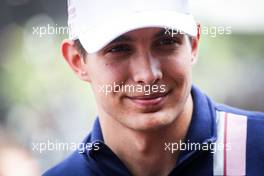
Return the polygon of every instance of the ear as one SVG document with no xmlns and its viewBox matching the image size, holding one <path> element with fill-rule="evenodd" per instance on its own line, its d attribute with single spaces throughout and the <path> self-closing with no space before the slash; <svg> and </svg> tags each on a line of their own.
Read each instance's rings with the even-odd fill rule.
<svg viewBox="0 0 264 176">
<path fill-rule="evenodd" d="M 62 41 L 61 47 L 61 51 L 64 58 L 66 60 L 70 67 L 77 75 L 80 79 L 85 81 L 90 82 L 89 73 L 88 75 L 87 65 L 85 64 L 83 55 L 80 53 L 79 52 L 74 43 L 74 41 L 66 39 Z"/>
<path fill-rule="evenodd" d="M 195 64 L 197 62 L 198 58 L 198 43 L 199 45 L 201 31 L 200 30 L 200 24 L 197 24 L 197 35 L 194 37 L 192 37 L 191 48 L 192 46 L 192 54 L 191 52 L 192 56 L 192 64 Z"/>
</svg>

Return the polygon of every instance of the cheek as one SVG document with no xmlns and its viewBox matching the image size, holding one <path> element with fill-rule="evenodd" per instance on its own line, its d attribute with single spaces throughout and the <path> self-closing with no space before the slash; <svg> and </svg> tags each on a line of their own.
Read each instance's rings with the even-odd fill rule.
<svg viewBox="0 0 264 176">
<path fill-rule="evenodd" d="M 177 56 L 169 58 L 163 63 L 163 69 L 166 74 L 167 75 L 172 78 L 182 79 L 190 76 L 192 65 L 191 60 L 191 56 L 187 54 L 182 54 Z"/>
<path fill-rule="evenodd" d="M 118 104 L 120 104 L 119 100 L 121 93 L 112 91 L 114 90 L 116 85 L 121 85 L 126 82 L 128 75 L 127 67 L 122 64 L 98 64 L 96 67 L 96 65 L 89 71 L 92 73 L 91 80 L 91 85 L 96 96 L 95 97 L 100 105 L 104 110 L 105 111 L 109 113 L 115 109 L 117 109 L 113 107 L 121 106 Z"/>
<path fill-rule="evenodd" d="M 114 83 L 119 84 L 121 84 L 125 82 L 128 76 L 128 73 L 126 65 L 124 63 L 122 64 L 112 64 L 102 63 L 98 62 L 100 63 L 93 64 L 92 68 L 90 68 L 89 72 L 91 79 L 91 83 L 104 86 L 102 85 L 113 85 Z"/>
</svg>

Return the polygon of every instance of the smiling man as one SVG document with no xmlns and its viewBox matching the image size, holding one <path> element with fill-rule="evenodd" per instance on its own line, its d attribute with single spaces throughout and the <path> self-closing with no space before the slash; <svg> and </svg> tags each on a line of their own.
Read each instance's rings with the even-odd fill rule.
<svg viewBox="0 0 264 176">
<path fill-rule="evenodd" d="M 192 68 L 197 60 L 197 51 L 199 39 L 199 26 L 195 23 L 186 0 L 148 0 L 144 1 L 134 0 L 117 0 L 113 1 L 101 0 L 96 1 L 84 0 L 68 1 L 69 15 L 70 39 L 64 40 L 62 44 L 62 53 L 71 68 L 79 78 L 91 84 L 96 98 L 99 116 L 96 120 L 92 131 L 82 143 L 90 145 L 84 151 L 76 151 L 64 161 L 46 172 L 43 176 L 82 176 L 93 175 L 97 176 L 112 175 L 158 176 L 175 175 L 257 175 L 264 172 L 263 161 L 259 154 L 264 152 L 262 148 L 255 149 L 256 145 L 262 144 L 264 133 L 262 129 L 264 123 L 263 114 L 254 112 L 243 111 L 214 103 L 197 88 L 192 85 Z"/>
</svg>

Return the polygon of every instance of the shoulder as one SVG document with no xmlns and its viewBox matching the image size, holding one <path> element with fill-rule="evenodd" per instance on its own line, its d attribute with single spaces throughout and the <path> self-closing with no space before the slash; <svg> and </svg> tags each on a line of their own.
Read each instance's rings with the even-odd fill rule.
<svg viewBox="0 0 264 176">
<path fill-rule="evenodd" d="M 220 104 L 215 104 L 216 115 L 217 133 L 217 140 L 225 144 L 227 142 L 229 147 L 231 147 L 231 150 L 226 151 L 226 156 L 231 156 L 236 158 L 231 165 L 238 168 L 242 166 L 246 168 L 246 175 L 262 175 L 259 173 L 263 173 L 264 163 L 263 165 L 264 152 L 264 148 L 262 147 L 264 144 L 264 132 L 263 128 L 264 124 L 264 113 L 244 110 Z M 223 156 L 220 150 L 220 155 L 219 156 Z M 229 158 L 230 162 L 233 160 Z M 217 159 L 218 155 L 215 155 Z M 236 164 L 239 163 L 239 165 Z"/>
<path fill-rule="evenodd" d="M 216 111 L 225 112 L 237 120 L 233 121 L 234 122 L 232 128 L 237 129 L 239 126 L 241 129 L 241 123 L 239 123 L 239 118 L 242 119 L 243 117 L 244 121 L 243 119 L 245 125 L 246 131 L 247 145 L 250 146 L 259 146 L 259 147 L 264 145 L 264 119 L 264 113 L 260 112 L 243 110 L 225 105 L 220 104 L 216 104 L 215 107 Z M 262 147 L 261 147 L 263 151 L 264 153 L 264 148 Z"/>
</svg>

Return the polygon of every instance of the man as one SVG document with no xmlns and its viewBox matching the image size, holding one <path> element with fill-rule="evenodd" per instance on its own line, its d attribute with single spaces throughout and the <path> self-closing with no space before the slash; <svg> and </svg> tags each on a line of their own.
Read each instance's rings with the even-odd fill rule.
<svg viewBox="0 0 264 176">
<path fill-rule="evenodd" d="M 70 39 L 64 40 L 62 44 L 62 53 L 71 68 L 81 80 L 90 83 L 95 94 L 99 116 L 96 120 L 92 131 L 83 142 L 87 148 L 83 151 L 76 151 L 63 162 L 46 172 L 43 176 L 82 176 L 93 175 L 97 176 L 112 175 L 158 176 L 173 175 L 260 175 L 264 172 L 263 151 L 261 146 L 264 135 L 262 128 L 264 124 L 264 115 L 260 113 L 243 111 L 214 103 L 197 88 L 192 85 L 192 67 L 197 60 L 197 51 L 200 34 L 197 26 L 191 14 L 186 0 L 157 0 L 153 1 L 125 0 L 108 1 L 104 0 L 93 1 L 85 0 L 68 1 L 69 14 Z"/>
</svg>

